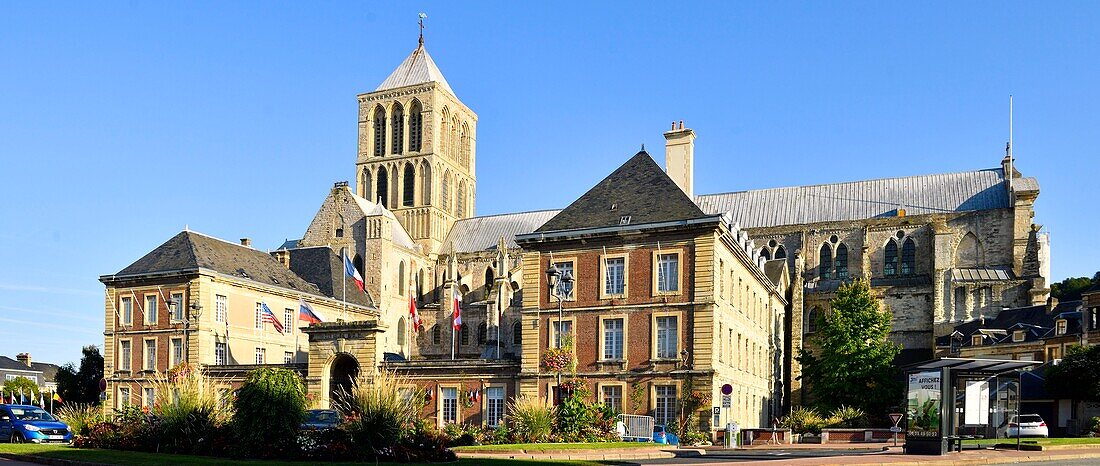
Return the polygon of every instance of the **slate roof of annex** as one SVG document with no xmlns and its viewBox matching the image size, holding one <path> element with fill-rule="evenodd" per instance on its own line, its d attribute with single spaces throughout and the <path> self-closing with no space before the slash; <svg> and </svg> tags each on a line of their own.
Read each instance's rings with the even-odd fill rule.
<svg viewBox="0 0 1100 466">
<path fill-rule="evenodd" d="M 1011 207 L 1008 192 L 1004 184 L 1003 169 L 996 168 L 955 173 L 924 175 L 806 186 L 773 188 L 696 196 L 695 200 L 705 213 L 711 214 L 732 213 L 733 219 L 741 228 L 754 228 L 827 222 L 861 220 L 870 218 L 895 216 L 899 207 L 904 208 L 908 215 L 960 212 L 1006 208 Z M 1025 184 L 1038 186 L 1034 179 L 1028 178 Z"/>
<path fill-rule="evenodd" d="M 535 211 L 474 217 L 459 220 L 455 222 L 443 245 L 441 254 L 466 253 L 497 249 L 501 235 L 505 238 L 508 247 L 513 248 L 519 247 L 515 240 L 516 235 L 527 234 L 533 232 L 551 218 L 558 214 L 560 210 Z"/>
<path fill-rule="evenodd" d="M 701 218 L 707 215 L 668 176 L 654 161 L 648 153 L 642 150 L 540 227 L 534 232 L 565 231 L 622 225 L 621 219 L 629 217 L 627 224 L 632 225 Z"/>
<path fill-rule="evenodd" d="M 99 278 L 105 283 L 119 279 L 172 271 L 191 272 L 206 269 L 243 280 L 248 280 L 293 291 L 328 297 L 318 286 L 302 278 L 283 265 L 268 253 L 191 231 L 184 230 L 114 275 L 107 275 Z"/>
<path fill-rule="evenodd" d="M 374 92 L 419 84 L 430 82 L 437 82 L 439 86 L 451 94 L 455 94 L 422 43 L 376 88 Z"/>
<path fill-rule="evenodd" d="M 1034 326 L 1047 330 L 1054 327 L 1056 317 L 1062 314 L 1076 311 L 1083 301 L 1071 301 L 1059 302 L 1049 313 L 1046 304 L 1001 310 L 996 317 L 991 319 L 970 321 L 955 326 L 954 330 L 964 336 L 970 336 L 981 330 L 998 330 L 1005 331 L 1007 336 L 1007 330 L 1020 326 Z M 936 339 L 938 346 L 950 346 L 951 335 L 944 335 Z M 968 345 L 968 340 L 964 340 L 964 345 Z"/>
</svg>

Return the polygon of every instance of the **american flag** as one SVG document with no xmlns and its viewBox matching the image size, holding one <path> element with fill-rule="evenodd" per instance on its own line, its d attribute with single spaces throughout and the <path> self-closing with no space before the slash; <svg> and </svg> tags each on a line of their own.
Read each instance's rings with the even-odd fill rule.
<svg viewBox="0 0 1100 466">
<path fill-rule="evenodd" d="M 262 314 L 261 318 L 262 322 L 267 323 L 271 323 L 277 332 L 283 334 L 284 330 L 284 326 L 277 318 L 265 303 L 261 303 L 262 310 Z"/>
</svg>

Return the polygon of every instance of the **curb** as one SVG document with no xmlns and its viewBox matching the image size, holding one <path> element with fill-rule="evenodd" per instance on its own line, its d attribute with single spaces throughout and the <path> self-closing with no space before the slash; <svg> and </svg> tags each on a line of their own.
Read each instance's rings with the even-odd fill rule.
<svg viewBox="0 0 1100 466">
<path fill-rule="evenodd" d="M 615 461 L 653 459 L 664 459 L 694 457 L 700 457 L 705 455 L 704 451 L 696 449 L 679 449 L 677 450 L 660 450 L 634 453 L 620 452 L 606 452 L 602 453 L 590 451 L 586 452 L 581 451 L 567 452 L 549 452 L 540 454 L 518 453 L 473 453 L 459 454 L 459 457 L 473 459 L 480 458 L 530 460 L 576 460 L 599 461 Z"/>
<path fill-rule="evenodd" d="M 110 464 L 104 463 L 87 462 L 81 461 L 47 457 L 10 453 L 0 453 L 0 458 L 4 458 L 12 460 L 32 463 L 43 464 L 53 466 L 115 466 Z"/>
<path fill-rule="evenodd" d="M 1013 464 L 1023 462 L 1041 462 L 1100 458 L 1100 452 L 1071 455 L 1055 455 L 1045 454 L 1004 457 L 991 457 L 967 459 L 936 459 L 905 462 L 906 461 L 873 463 L 858 463 L 858 466 L 917 466 L 940 465 L 963 466 L 976 466 L 994 464 Z"/>
</svg>

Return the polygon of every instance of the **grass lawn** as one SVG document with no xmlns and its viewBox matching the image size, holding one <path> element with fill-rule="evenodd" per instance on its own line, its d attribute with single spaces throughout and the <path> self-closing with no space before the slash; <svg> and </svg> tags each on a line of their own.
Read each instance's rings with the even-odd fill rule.
<svg viewBox="0 0 1100 466">
<path fill-rule="evenodd" d="M 452 449 L 457 453 L 481 453 L 514 452 L 539 453 L 581 450 L 602 450 L 613 449 L 650 448 L 668 445 L 659 445 L 649 442 L 595 442 L 593 443 L 536 443 L 514 444 L 483 445 L 456 447 Z"/>
<path fill-rule="evenodd" d="M 109 450 L 81 449 L 63 445 L 5 444 L 0 444 L 0 453 L 11 453 L 43 457 L 127 466 L 159 466 L 164 464 L 205 466 L 210 465 L 252 466 L 275 465 L 315 466 L 319 464 L 328 466 L 390 464 L 396 463 L 366 463 L 286 461 L 234 460 L 199 456 L 173 455 Z M 595 466 L 601 463 L 585 461 L 540 461 L 479 458 L 473 459 L 460 459 L 455 463 L 434 463 L 439 464 L 466 466 L 484 465 L 489 466 L 501 466 L 505 465 L 520 466 L 566 465 L 575 466 Z"/>
</svg>

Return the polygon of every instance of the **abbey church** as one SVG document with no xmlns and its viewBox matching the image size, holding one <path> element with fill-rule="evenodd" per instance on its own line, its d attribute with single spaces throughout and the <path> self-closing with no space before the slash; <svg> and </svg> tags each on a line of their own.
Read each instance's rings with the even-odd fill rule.
<svg viewBox="0 0 1100 466">
<path fill-rule="evenodd" d="M 839 285 L 855 278 L 867 278 L 893 315 L 891 339 L 904 347 L 899 364 L 932 358 L 935 341 L 959 323 L 995 317 L 1001 309 L 1045 303 L 1049 296 L 1049 242 L 1033 218 L 1039 183 L 1015 169 L 1011 153 L 973 171 L 742 191 L 695 193 L 693 183 L 695 132 L 680 123 L 667 130 L 663 169 L 647 151 L 620 154 L 624 164 L 563 209 L 476 216 L 477 113 L 460 100 L 421 43 L 375 90 L 358 95 L 358 150 L 350 182 L 336 181 L 302 234 L 269 252 L 185 230 L 118 273 L 99 277 L 105 285 L 105 356 L 110 406 L 153 402 L 150 375 L 188 362 L 232 379 L 259 365 L 278 364 L 301 372 L 319 405 L 327 405 L 362 372 L 381 368 L 406 374 L 430 400 L 423 415 L 441 423 L 498 424 L 509 398 L 532 395 L 553 404 L 560 394 L 563 374 L 549 366 L 544 355 L 564 347 L 572 352 L 575 371 L 565 375 L 588 385 L 597 399 L 625 413 L 649 414 L 661 422 L 673 422 L 686 399 L 707 399 L 706 405 L 692 406 L 705 432 L 734 419 L 744 426 L 762 426 L 805 397 L 796 356 Z M 734 385 L 732 407 L 711 415 L 723 384 Z M 362 292 L 345 274 L 344 256 L 364 279 Z M 325 317 L 309 326 L 298 319 L 303 305 Z M 271 311 L 285 328 L 277 332 L 264 318 Z"/>
</svg>

